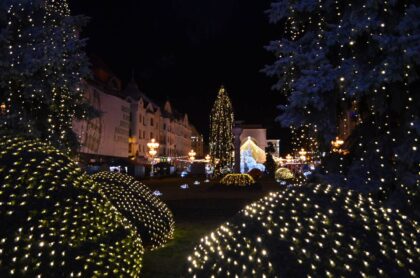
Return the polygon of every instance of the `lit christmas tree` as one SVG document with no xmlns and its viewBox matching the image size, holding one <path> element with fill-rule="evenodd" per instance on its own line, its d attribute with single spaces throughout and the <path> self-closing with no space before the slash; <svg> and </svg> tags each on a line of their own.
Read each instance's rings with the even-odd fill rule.
<svg viewBox="0 0 420 278">
<path fill-rule="evenodd" d="M 344 141 L 345 152 L 330 153 L 323 173 L 326 180 L 335 184 L 367 192 L 376 193 L 380 192 L 385 200 L 402 207 L 412 207 L 420 204 L 420 181 L 419 176 L 420 154 L 419 150 L 420 126 L 419 116 L 420 98 L 418 72 L 420 61 L 420 8 L 417 1 L 412 0 L 400 1 L 336 1 L 280 0 L 272 4 L 269 14 L 273 22 L 286 22 L 286 36 L 282 39 L 271 43 L 267 49 L 275 53 L 277 59 L 274 65 L 266 67 L 266 72 L 279 78 L 276 89 L 285 88 L 289 97 L 289 104 L 283 107 L 283 114 L 279 117 L 283 125 L 298 127 L 304 125 L 313 127 L 323 139 L 320 145 L 325 152 L 337 135 Z"/>
<path fill-rule="evenodd" d="M 85 102 L 80 85 L 81 79 L 89 74 L 87 59 L 82 49 L 86 42 L 79 37 L 80 30 L 87 20 L 83 17 L 71 16 L 66 0 L 41 0 L 37 1 L 21 0 L 5 1 L 1 3 L 0 9 L 1 39 L 0 54 L 0 102 L 3 108 L 1 118 L 0 129 L 27 134 L 43 139 L 66 151 L 75 150 L 78 145 L 77 138 L 72 129 L 72 122 L 74 118 L 84 118 L 89 105 Z"/>
<path fill-rule="evenodd" d="M 234 116 L 232 104 L 226 91 L 223 86 L 219 91 L 217 98 L 213 106 L 210 119 L 210 153 L 212 160 L 212 162 L 216 164 L 215 173 L 218 176 L 225 167 L 232 168 L 233 159 L 232 154 L 234 149 L 233 146 L 233 136 L 232 131 L 234 120 Z"/>
</svg>

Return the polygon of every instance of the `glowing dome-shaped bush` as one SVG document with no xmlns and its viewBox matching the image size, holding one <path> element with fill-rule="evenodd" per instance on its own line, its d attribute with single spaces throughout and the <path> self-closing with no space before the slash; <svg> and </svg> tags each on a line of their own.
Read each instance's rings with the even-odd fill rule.
<svg viewBox="0 0 420 278">
<path fill-rule="evenodd" d="M 66 277 L 139 276 L 143 251 L 141 240 L 135 230 L 98 190 L 95 183 L 71 160 L 51 146 L 36 140 L 6 137 L 2 136 L 0 140 L 0 277 Z"/>
<path fill-rule="evenodd" d="M 202 239 L 189 258 L 188 273 L 197 277 L 274 277 L 416 277 L 420 272 L 420 227 L 418 223 L 410 220 L 396 211 L 383 208 L 372 200 L 354 192 L 337 189 L 327 186 L 319 186 L 311 187 L 304 186 L 286 189 L 282 192 L 272 193 L 263 199 L 248 206 L 230 222 L 223 225 L 214 232 Z"/>
<path fill-rule="evenodd" d="M 119 173 L 104 172 L 93 175 L 93 179 L 99 183 L 101 188 L 112 203 L 136 228 L 142 239 L 144 245 L 153 249 L 164 245 L 167 241 L 173 237 L 174 227 L 174 220 L 173 215 L 169 208 L 158 197 L 154 196 L 152 192 L 148 187 L 129 176 Z"/>
<path fill-rule="evenodd" d="M 226 176 L 222 178 L 220 182 L 222 185 L 233 186 L 249 186 L 254 184 L 255 182 L 251 175 L 247 174 L 227 174 Z"/>
<path fill-rule="evenodd" d="M 290 180 L 294 178 L 294 176 L 292 172 L 287 168 L 280 168 L 276 171 L 275 175 L 275 179 L 278 180 Z"/>
</svg>

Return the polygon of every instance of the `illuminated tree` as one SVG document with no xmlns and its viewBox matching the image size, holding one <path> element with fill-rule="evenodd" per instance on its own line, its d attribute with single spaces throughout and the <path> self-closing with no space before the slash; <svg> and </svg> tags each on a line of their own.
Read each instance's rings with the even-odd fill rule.
<svg viewBox="0 0 420 278">
<path fill-rule="evenodd" d="M 233 159 L 232 155 L 234 150 L 233 145 L 233 135 L 232 131 L 234 120 L 234 116 L 232 104 L 228 95 L 224 87 L 220 88 L 217 98 L 214 103 L 211 113 L 210 122 L 210 153 L 213 163 L 217 163 L 215 170 L 216 175 L 220 174 L 221 170 L 226 167 L 232 168 Z"/>
<path fill-rule="evenodd" d="M 138 277 L 141 270 L 143 250 L 142 242 L 136 230 L 117 210 L 103 194 L 100 186 L 89 178 L 77 165 L 77 164 L 55 148 L 44 142 L 22 138 L 0 136 L 0 277 Z"/>
<path fill-rule="evenodd" d="M 273 41 L 267 48 L 276 54 L 276 63 L 266 68 L 267 73 L 278 78 L 277 89 L 283 88 L 289 97 L 289 104 L 282 107 L 282 114 L 280 120 L 284 126 L 297 128 L 304 126 L 318 131 L 318 135 L 323 139 L 320 145 L 325 152 L 329 150 L 331 140 L 338 136 L 345 140 L 344 146 L 349 152 L 348 156 L 333 154 L 327 160 L 323 173 L 326 180 L 339 185 L 373 193 L 382 192 L 382 197 L 396 205 L 410 207 L 420 204 L 420 178 L 419 174 L 420 156 L 419 144 L 420 132 L 420 97 L 418 72 L 420 61 L 420 11 L 418 1 L 410 0 L 384 1 L 337 1 L 279 0 L 272 4 L 269 14 L 272 21 L 285 23 L 285 34 L 281 40 Z"/>
<path fill-rule="evenodd" d="M 79 38 L 79 34 L 86 21 L 84 17 L 70 15 L 69 7 L 66 0 L 3 0 L 0 4 L 1 43 L 0 50 L 0 103 L 6 103 L 6 113 L 1 118 L 0 129 L 27 134 L 49 141 L 59 148 L 67 151 L 76 149 L 78 145 L 77 138 L 72 129 L 72 122 L 74 118 L 83 118 L 89 106 L 84 99 L 80 84 L 81 79 L 89 73 L 87 59 L 82 49 L 85 45 L 85 41 Z"/>
</svg>

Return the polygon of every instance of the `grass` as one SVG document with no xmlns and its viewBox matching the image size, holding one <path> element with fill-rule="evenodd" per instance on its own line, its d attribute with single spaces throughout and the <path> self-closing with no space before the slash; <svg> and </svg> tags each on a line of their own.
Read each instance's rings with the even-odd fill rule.
<svg viewBox="0 0 420 278">
<path fill-rule="evenodd" d="M 156 278 L 171 277 L 180 277 L 182 274 L 186 264 L 188 255 L 190 254 L 194 247 L 201 237 L 218 226 L 221 223 L 213 221 L 204 221 L 200 223 L 198 222 L 193 223 L 183 222 L 177 224 L 173 240 L 164 247 L 158 250 L 152 251 L 147 251 L 144 256 L 142 273 L 142 277 L 152 277 Z"/>
<path fill-rule="evenodd" d="M 196 179 L 188 178 L 190 179 L 169 178 L 171 179 L 157 179 L 142 181 L 146 184 L 153 190 L 160 190 L 163 194 L 162 199 L 166 202 L 174 214 L 176 226 L 174 235 L 174 239 L 169 242 L 165 247 L 152 251 L 146 251 L 143 261 L 142 277 L 150 278 L 181 277 L 184 272 L 188 256 L 191 254 L 194 248 L 202 237 L 206 235 L 231 218 L 246 205 L 263 197 L 270 191 L 276 191 L 281 189 L 278 184 L 268 180 L 262 180 L 261 187 L 257 190 L 215 190 L 213 183 L 202 183 L 203 179 L 197 179 L 202 182 L 199 186 L 192 184 Z M 181 190 L 179 186 L 186 183 L 191 187 L 187 190 Z"/>
</svg>

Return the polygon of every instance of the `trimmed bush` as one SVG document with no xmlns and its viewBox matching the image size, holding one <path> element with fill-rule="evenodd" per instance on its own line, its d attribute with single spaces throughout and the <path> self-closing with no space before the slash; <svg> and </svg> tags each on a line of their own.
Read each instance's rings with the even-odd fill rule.
<svg viewBox="0 0 420 278">
<path fill-rule="evenodd" d="M 251 170 L 248 173 L 255 181 L 259 179 L 262 175 L 262 171 L 258 169 L 255 168 Z"/>
<path fill-rule="evenodd" d="M 226 176 L 222 178 L 220 182 L 222 185 L 233 186 L 249 186 L 255 184 L 255 180 L 248 174 L 227 174 Z"/>
<path fill-rule="evenodd" d="M 275 175 L 275 179 L 278 180 L 290 180 L 294 178 L 294 176 L 292 172 L 287 168 L 280 168 L 276 171 Z"/>
<path fill-rule="evenodd" d="M 327 186 L 318 185 L 287 188 L 283 192 L 272 193 L 261 200 L 246 207 L 241 213 L 208 236 L 204 237 L 188 259 L 188 274 L 197 277 L 228 277 L 391 277 L 415 277 L 420 271 L 420 224 L 393 210 L 381 207 L 378 203 L 357 193 Z"/>
<path fill-rule="evenodd" d="M 101 193 L 96 184 L 70 159 L 54 148 L 40 141 L 2 136 L 0 142 L 0 277 L 69 277 L 138 276 L 140 272 L 143 250 L 140 238 L 135 230 Z"/>
<path fill-rule="evenodd" d="M 141 237 L 144 245 L 154 249 L 163 246 L 168 240 L 172 239 L 174 230 L 174 220 L 172 212 L 169 209 L 158 197 L 154 196 L 151 190 L 145 185 L 137 181 L 132 177 L 119 173 L 103 172 L 92 176 L 94 180 L 100 184 L 101 189 L 112 203 L 133 225 L 137 230 Z"/>
</svg>

